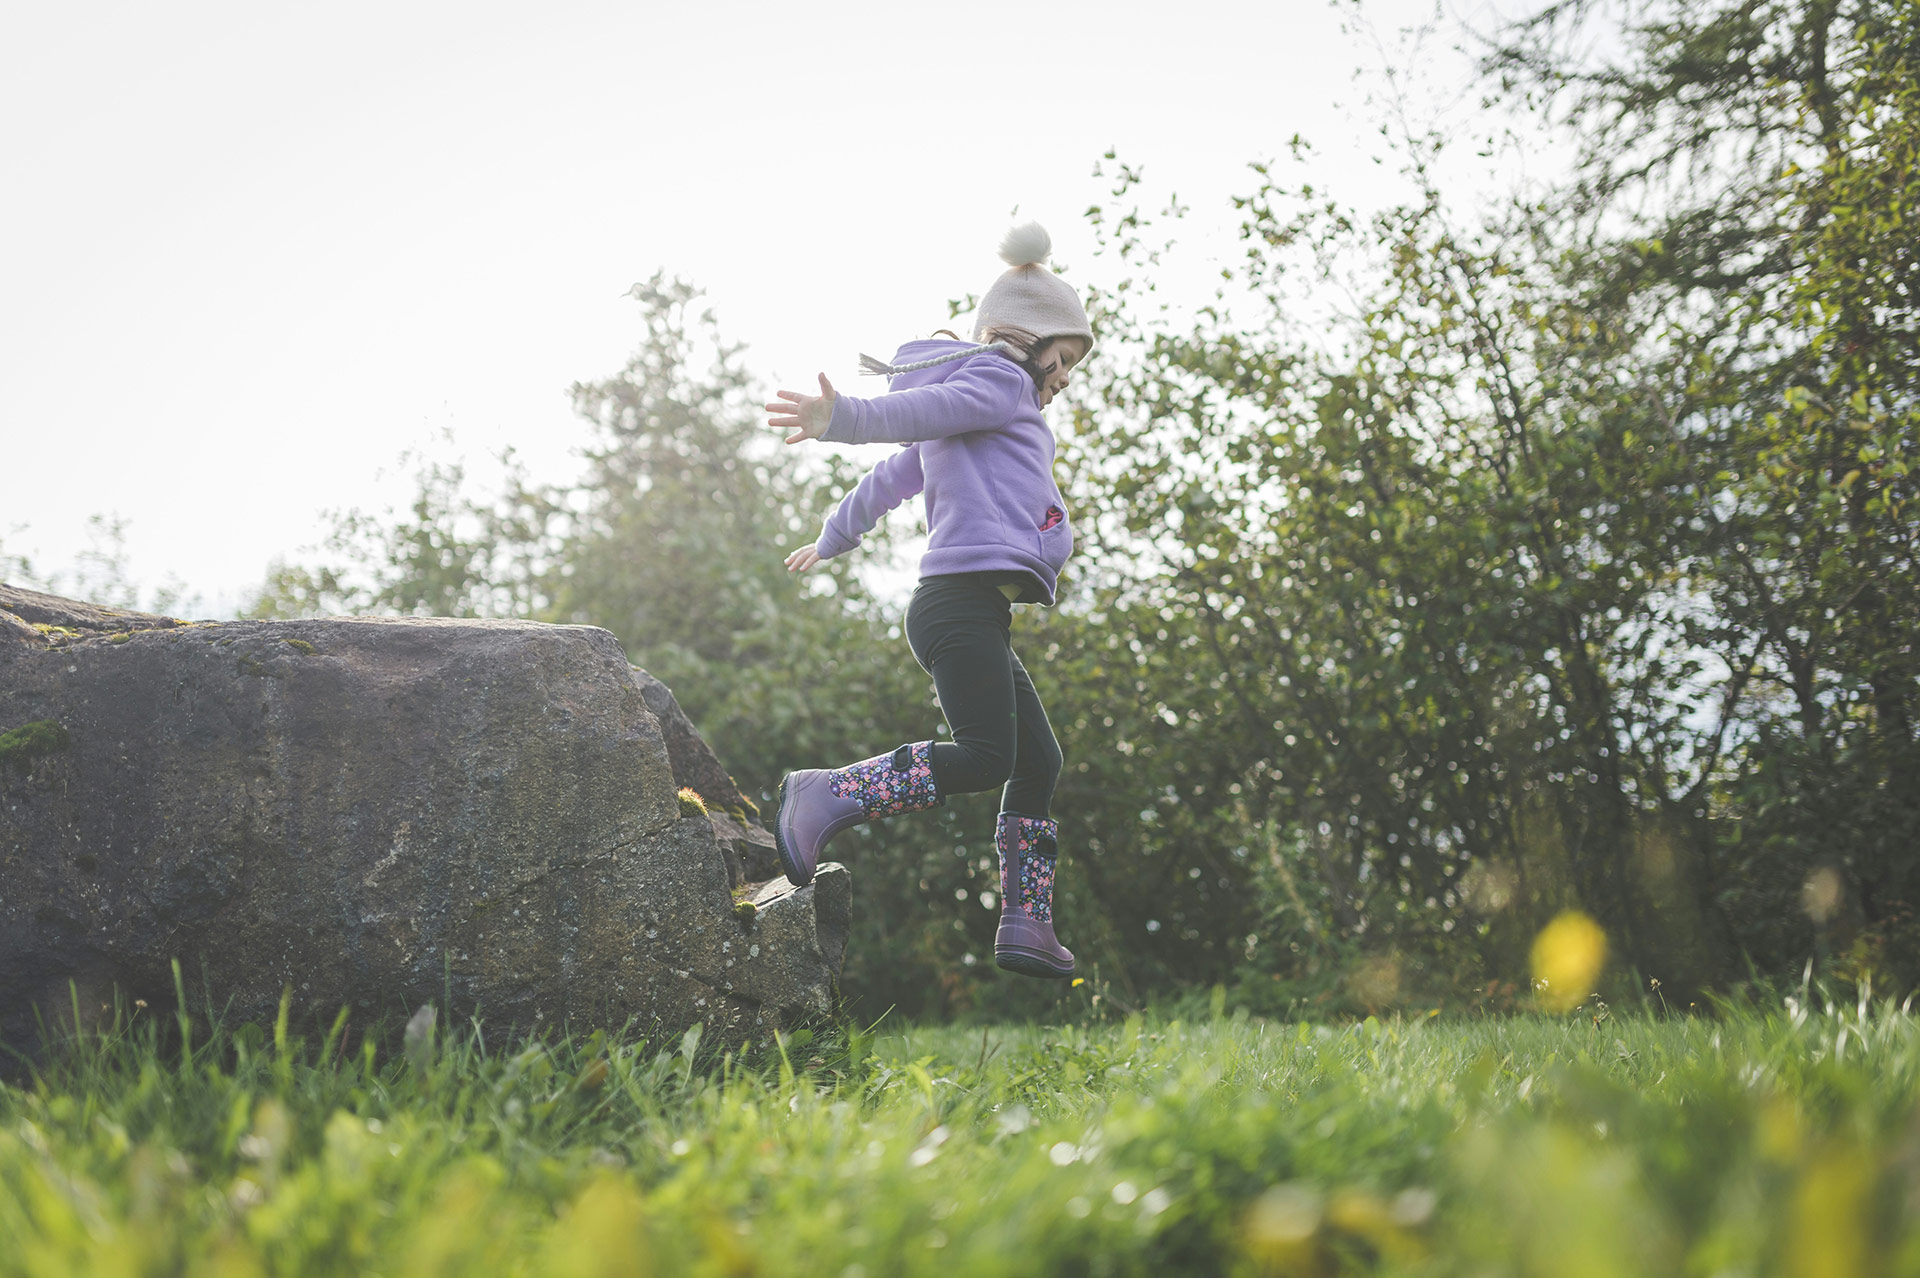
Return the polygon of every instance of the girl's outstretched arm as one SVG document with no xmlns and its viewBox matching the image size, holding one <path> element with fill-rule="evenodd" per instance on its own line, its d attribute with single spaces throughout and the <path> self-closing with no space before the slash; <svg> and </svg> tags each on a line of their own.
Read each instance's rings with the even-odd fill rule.
<svg viewBox="0 0 1920 1278">
<path fill-rule="evenodd" d="M 803 571 L 807 565 L 795 565 L 809 549 L 820 559 L 832 558 L 854 548 L 886 513 L 923 490 L 924 480 L 918 446 L 909 446 L 882 461 L 870 470 L 827 517 L 820 536 L 811 548 L 803 548 L 787 558 L 790 570 Z"/>
<path fill-rule="evenodd" d="M 941 382 L 891 392 L 871 399 L 837 394 L 827 405 L 828 424 L 819 437 L 833 443 L 906 443 L 938 439 L 969 432 L 998 429 L 1007 425 L 1034 391 L 1033 379 L 1018 365 L 998 354 L 972 357 Z"/>
<path fill-rule="evenodd" d="M 819 374 L 820 396 L 782 389 L 776 393 L 779 402 L 766 404 L 769 425 L 785 432 L 785 443 L 796 444 L 813 438 L 842 443 L 909 443 L 1006 426 L 1018 410 L 1023 399 L 1035 393 L 1032 379 L 1021 367 L 997 355 L 972 357 L 943 382 L 895 391 L 870 399 L 837 394 L 824 374 Z"/>
</svg>

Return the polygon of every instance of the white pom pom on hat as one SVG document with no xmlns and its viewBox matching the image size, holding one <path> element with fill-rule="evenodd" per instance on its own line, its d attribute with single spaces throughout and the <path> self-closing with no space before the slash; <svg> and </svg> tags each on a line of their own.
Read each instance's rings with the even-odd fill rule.
<svg viewBox="0 0 1920 1278">
<path fill-rule="evenodd" d="M 1090 350 L 1094 340 L 1089 320 L 1076 290 L 1044 264 L 1053 249 L 1050 234 L 1036 221 L 1009 229 L 1001 243 L 998 255 L 1010 266 L 984 294 L 976 318 L 975 341 L 989 328 L 1015 328 L 1045 340 L 1055 337 L 1076 336 L 1086 339 Z"/>
<path fill-rule="evenodd" d="M 1044 263 L 1050 255 L 1052 246 L 1050 234 L 1035 220 L 1010 229 L 1001 242 L 998 256 L 1011 267 L 1017 268 Z"/>
</svg>

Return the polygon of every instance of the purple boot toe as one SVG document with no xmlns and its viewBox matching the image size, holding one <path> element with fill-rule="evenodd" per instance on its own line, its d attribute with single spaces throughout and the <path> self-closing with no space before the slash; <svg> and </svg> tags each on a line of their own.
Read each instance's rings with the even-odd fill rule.
<svg viewBox="0 0 1920 1278">
<path fill-rule="evenodd" d="M 774 831 L 777 847 L 786 877 L 796 886 L 804 886 L 812 880 L 823 848 L 836 833 L 867 820 L 865 808 L 857 799 L 837 796 L 832 789 L 829 770 L 809 769 L 788 773 L 781 783 L 778 813 Z"/>
</svg>

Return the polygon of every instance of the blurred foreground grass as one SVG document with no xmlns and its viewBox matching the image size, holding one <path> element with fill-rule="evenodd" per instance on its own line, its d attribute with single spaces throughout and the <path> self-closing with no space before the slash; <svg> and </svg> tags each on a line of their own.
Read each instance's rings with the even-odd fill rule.
<svg viewBox="0 0 1920 1278">
<path fill-rule="evenodd" d="M 285 1028 L 195 1029 L 188 1048 L 153 1031 L 149 1012 L 64 1054 L 27 1087 L 0 1089 L 0 1275 L 341 1273 L 764 1274 L 1255 1274 L 1828 1275 L 1920 1273 L 1920 1026 L 1894 1007 L 1787 1004 L 1694 1019 L 1440 1019 L 1320 1026 L 1216 1015 L 1083 1026 L 919 1030 L 817 1043 L 802 1035 L 763 1061 L 711 1055 L 690 1036 L 668 1045 L 592 1037 L 484 1048 L 471 1027 L 394 1052 L 291 1039 Z"/>
</svg>

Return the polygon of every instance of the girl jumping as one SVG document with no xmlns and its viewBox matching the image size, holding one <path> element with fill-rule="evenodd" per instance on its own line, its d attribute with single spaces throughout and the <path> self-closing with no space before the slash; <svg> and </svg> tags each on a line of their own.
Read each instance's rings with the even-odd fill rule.
<svg viewBox="0 0 1920 1278">
<path fill-rule="evenodd" d="M 1063 757 L 1030 677 L 1010 644 L 1011 603 L 1053 604 L 1057 578 L 1074 545 L 1063 497 L 1051 474 L 1056 442 L 1041 414 L 1094 344 L 1088 317 L 1074 289 L 1044 264 L 1052 247 L 1045 230 L 1033 222 L 1008 233 L 999 254 L 1011 266 L 987 291 L 978 312 L 973 344 L 938 339 L 908 342 L 887 365 L 863 356 L 863 370 L 890 375 L 888 393 L 868 400 L 838 394 L 821 373 L 818 396 L 783 390 L 767 409 L 789 445 L 811 440 L 904 445 L 874 467 L 828 517 L 817 540 L 787 556 L 788 570 L 800 573 L 852 549 L 888 510 L 922 493 L 930 539 L 905 621 L 910 650 L 932 679 L 951 731 L 952 743 L 922 741 L 844 768 L 791 771 L 782 779 L 775 837 L 787 877 L 798 886 L 810 882 L 828 840 L 851 825 L 939 805 L 947 795 L 1004 788 L 996 828 L 1002 908 L 995 946 L 995 963 L 1007 970 L 1039 977 L 1070 977 L 1075 957 L 1056 940 L 1051 916 L 1058 826 L 1048 813 Z"/>
</svg>

